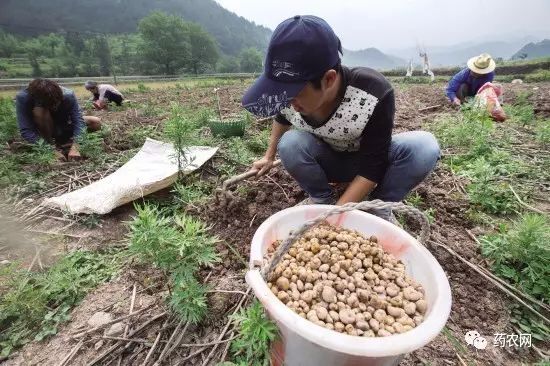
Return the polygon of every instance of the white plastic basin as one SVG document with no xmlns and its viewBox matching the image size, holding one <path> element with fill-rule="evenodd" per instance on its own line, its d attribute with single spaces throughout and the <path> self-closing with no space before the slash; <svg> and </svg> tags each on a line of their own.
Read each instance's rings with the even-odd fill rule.
<svg viewBox="0 0 550 366">
<path fill-rule="evenodd" d="M 268 218 L 257 230 L 252 240 L 250 255 L 250 269 L 246 275 L 246 280 L 271 318 L 278 326 L 282 338 L 272 346 L 272 361 L 274 365 L 302 366 L 367 365 L 397 365 L 404 355 L 423 347 L 439 334 L 448 319 L 451 307 L 451 291 L 447 277 L 438 262 L 428 250 L 404 230 L 384 220 L 365 212 L 356 210 L 333 216 L 327 220 L 332 224 L 359 231 L 367 236 L 375 235 L 384 249 L 404 262 L 408 274 L 423 286 L 428 307 L 424 321 L 411 331 L 386 337 L 366 338 L 339 333 L 317 325 L 303 318 L 285 306 L 270 290 L 257 269 L 253 269 L 253 263 L 261 261 L 269 246 L 276 240 L 284 240 L 291 230 L 297 229 L 305 222 L 334 207 L 327 205 L 295 206 L 281 211 Z"/>
</svg>

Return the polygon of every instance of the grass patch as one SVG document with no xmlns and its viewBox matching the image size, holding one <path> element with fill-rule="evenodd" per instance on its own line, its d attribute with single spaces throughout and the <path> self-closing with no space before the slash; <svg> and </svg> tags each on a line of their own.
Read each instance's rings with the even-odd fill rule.
<svg viewBox="0 0 550 366">
<path fill-rule="evenodd" d="M 1 288 L 0 309 L 0 355 L 7 356 L 19 347 L 32 340 L 41 340 L 50 335 L 56 334 L 59 325 L 69 319 L 69 315 L 71 308 L 80 302 L 86 293 L 98 285 L 112 278 L 117 272 L 120 266 L 122 254 L 109 252 L 105 253 L 99 253 L 84 251 L 76 251 L 65 256 L 44 273 L 36 273 L 18 269 L 14 265 L 0 269 Z"/>
</svg>

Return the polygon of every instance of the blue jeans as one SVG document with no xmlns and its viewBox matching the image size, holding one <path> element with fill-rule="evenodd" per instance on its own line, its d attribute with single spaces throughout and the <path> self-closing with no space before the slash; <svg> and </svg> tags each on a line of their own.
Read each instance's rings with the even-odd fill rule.
<svg viewBox="0 0 550 366">
<path fill-rule="evenodd" d="M 309 195 L 315 203 L 334 203 L 334 193 L 328 182 L 334 183 L 350 182 L 357 176 L 361 162 L 361 155 L 356 152 L 336 152 L 325 142 L 308 132 L 299 130 L 288 130 L 281 138 L 278 144 L 278 153 L 286 170 Z M 434 168 L 440 155 L 440 150 L 437 140 L 431 133 L 423 131 L 413 131 L 393 135 L 389 151 L 388 168 L 382 180 L 368 198 L 394 202 L 402 201 L 413 188 L 423 181 Z"/>
</svg>

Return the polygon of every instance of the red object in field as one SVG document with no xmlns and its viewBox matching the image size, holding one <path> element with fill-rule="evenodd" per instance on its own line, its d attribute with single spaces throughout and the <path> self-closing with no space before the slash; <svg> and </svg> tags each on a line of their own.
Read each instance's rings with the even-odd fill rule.
<svg viewBox="0 0 550 366">
<path fill-rule="evenodd" d="M 505 121 L 507 117 L 501 105 L 500 106 L 499 98 L 502 94 L 502 88 L 500 84 L 495 84 L 487 82 L 479 89 L 477 93 L 475 98 L 477 106 L 481 108 L 484 107 L 494 120 L 501 122 Z"/>
</svg>

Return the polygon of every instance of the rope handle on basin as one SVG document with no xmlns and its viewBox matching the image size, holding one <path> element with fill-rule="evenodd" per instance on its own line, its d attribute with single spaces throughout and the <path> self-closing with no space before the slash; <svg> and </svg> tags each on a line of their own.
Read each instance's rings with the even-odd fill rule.
<svg viewBox="0 0 550 366">
<path fill-rule="evenodd" d="M 421 225 L 420 242 L 424 246 L 430 234 L 430 226 L 427 216 L 421 211 L 414 207 L 406 205 L 400 202 L 385 202 L 377 199 L 370 201 L 364 201 L 357 203 L 350 202 L 341 206 L 337 206 L 321 214 L 315 218 L 306 222 L 295 231 L 291 231 L 289 235 L 281 244 L 274 253 L 270 260 L 266 261 L 261 269 L 262 278 L 266 279 L 288 251 L 291 245 L 303 235 L 306 231 L 325 220 L 330 216 L 354 210 L 391 209 L 392 211 L 404 214 L 418 221 Z"/>
</svg>

